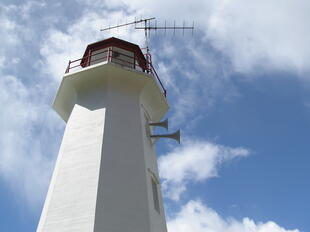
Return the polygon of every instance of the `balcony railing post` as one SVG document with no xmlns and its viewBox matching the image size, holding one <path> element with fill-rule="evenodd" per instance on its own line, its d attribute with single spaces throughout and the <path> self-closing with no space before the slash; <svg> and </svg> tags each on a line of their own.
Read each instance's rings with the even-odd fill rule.
<svg viewBox="0 0 310 232">
<path fill-rule="evenodd" d="M 89 51 L 88 58 L 88 65 L 86 66 L 90 66 L 91 60 L 91 51 Z"/>
<path fill-rule="evenodd" d="M 67 68 L 65 72 L 65 73 L 69 73 L 71 62 L 71 60 L 69 60 Z"/>
<path fill-rule="evenodd" d="M 109 47 L 108 50 L 108 62 L 112 62 L 112 47 Z"/>
</svg>

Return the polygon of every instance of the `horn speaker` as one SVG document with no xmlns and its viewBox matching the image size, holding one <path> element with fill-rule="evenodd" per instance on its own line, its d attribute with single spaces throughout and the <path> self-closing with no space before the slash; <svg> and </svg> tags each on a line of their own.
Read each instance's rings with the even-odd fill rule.
<svg viewBox="0 0 310 232">
<path fill-rule="evenodd" d="M 173 139 L 179 142 L 177 143 L 181 143 L 180 142 L 180 130 L 176 131 L 175 133 L 169 134 L 152 135 L 149 136 L 152 138 L 168 138 Z"/>
<path fill-rule="evenodd" d="M 162 127 L 168 129 L 168 119 L 165 120 L 161 122 L 151 123 L 148 124 L 151 126 L 155 126 Z"/>
</svg>

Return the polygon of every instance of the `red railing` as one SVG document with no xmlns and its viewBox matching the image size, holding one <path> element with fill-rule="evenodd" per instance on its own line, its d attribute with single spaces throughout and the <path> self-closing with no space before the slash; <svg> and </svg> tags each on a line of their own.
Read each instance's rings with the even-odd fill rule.
<svg viewBox="0 0 310 232">
<path fill-rule="evenodd" d="M 151 74 L 155 79 L 162 90 L 162 92 L 166 98 L 166 90 L 163 85 L 155 69 L 152 64 L 151 57 L 148 51 L 146 55 L 145 54 L 146 60 L 142 59 L 135 55 L 131 56 L 118 51 L 113 50 L 112 46 L 102 51 L 97 53 L 93 52 L 89 55 L 79 59 L 73 60 L 74 61 L 69 60 L 65 73 L 68 73 L 73 70 L 78 70 L 98 63 L 105 62 L 110 62 L 115 63 L 119 65 L 134 69 L 139 71 Z"/>
</svg>

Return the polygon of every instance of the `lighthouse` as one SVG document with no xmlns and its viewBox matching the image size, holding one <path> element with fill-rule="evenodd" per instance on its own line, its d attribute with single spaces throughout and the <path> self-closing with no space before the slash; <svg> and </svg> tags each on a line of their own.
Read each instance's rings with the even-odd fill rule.
<svg viewBox="0 0 310 232">
<path fill-rule="evenodd" d="M 66 127 L 39 223 L 36 232 L 167 232 L 156 156 L 154 144 L 157 138 L 152 137 L 153 129 L 166 113 L 168 109 L 165 90 L 152 65 L 149 58 L 145 56 L 138 45 L 114 37 L 88 45 L 82 58 L 74 61 L 70 61 L 57 92 L 53 106 L 55 110 L 66 123 Z"/>
</svg>

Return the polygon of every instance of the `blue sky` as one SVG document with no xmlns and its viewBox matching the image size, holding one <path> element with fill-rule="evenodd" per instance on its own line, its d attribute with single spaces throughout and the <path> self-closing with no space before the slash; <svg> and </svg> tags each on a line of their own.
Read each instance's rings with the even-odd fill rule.
<svg viewBox="0 0 310 232">
<path fill-rule="evenodd" d="M 136 18 L 156 16 L 159 24 L 165 20 L 171 23 L 175 20 L 181 25 L 184 19 L 190 24 L 194 19 L 196 27 L 194 34 L 152 33 L 150 41 L 154 64 L 168 91 L 168 98 L 171 108 L 167 115 L 171 123 L 171 130 L 182 128 L 182 142 L 180 146 L 172 141 L 160 141 L 157 147 L 169 232 L 303 232 L 310 231 L 309 213 L 310 145 L 310 84 L 309 80 L 310 60 L 310 31 L 308 27 L 310 4 L 307 0 L 253 0 L 163 1 L 122 0 L 16 1 L 3 0 L 0 4 L 0 105 L 0 232 L 29 232 L 36 230 L 48 185 L 60 144 L 65 124 L 50 107 L 69 58 L 80 58 L 87 44 L 112 36 L 128 40 L 143 46 L 143 33 L 129 28 L 104 33 L 99 31 L 101 27 L 132 20 Z"/>
</svg>

